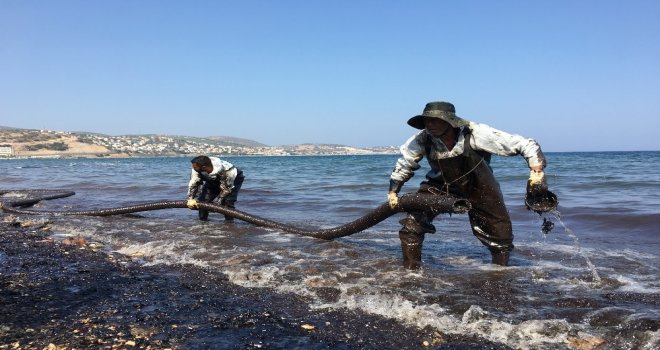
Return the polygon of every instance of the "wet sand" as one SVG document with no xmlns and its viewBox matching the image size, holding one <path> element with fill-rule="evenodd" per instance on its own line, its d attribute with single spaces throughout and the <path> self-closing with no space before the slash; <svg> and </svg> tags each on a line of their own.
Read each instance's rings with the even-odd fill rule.
<svg viewBox="0 0 660 350">
<path fill-rule="evenodd" d="M 69 349 L 73 348 L 122 349 L 356 349 L 503 349 L 507 348 L 481 339 L 448 335 L 430 328 L 420 329 L 404 325 L 394 320 L 351 310 L 310 310 L 304 297 L 279 293 L 263 288 L 245 288 L 232 284 L 221 273 L 208 269 L 185 265 L 175 266 L 144 266 L 139 258 L 106 252 L 81 239 L 53 239 L 47 222 L 35 223 L 5 215 L 0 223 L 0 349 Z M 319 289 L 319 294 L 331 299 L 336 291 Z"/>
</svg>

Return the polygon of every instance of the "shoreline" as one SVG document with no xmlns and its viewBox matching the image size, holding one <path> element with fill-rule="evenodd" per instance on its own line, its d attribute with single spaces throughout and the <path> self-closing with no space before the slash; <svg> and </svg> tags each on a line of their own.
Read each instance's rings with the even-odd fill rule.
<svg viewBox="0 0 660 350">
<path fill-rule="evenodd" d="M 186 265 L 167 265 L 144 266 L 137 257 L 104 252 L 82 239 L 54 240 L 47 220 L 34 222 L 5 213 L 0 225 L 0 349 L 66 349 L 71 348 L 172 349 L 198 349 L 217 348 L 240 349 L 296 349 L 504 349 L 508 347 L 475 337 L 449 335 L 427 327 L 422 329 L 402 324 L 395 320 L 354 310 L 310 310 L 304 296 L 278 293 L 266 288 L 247 288 L 233 284 L 222 274 L 212 269 Z M 332 291 L 320 291 L 332 299 Z"/>
</svg>

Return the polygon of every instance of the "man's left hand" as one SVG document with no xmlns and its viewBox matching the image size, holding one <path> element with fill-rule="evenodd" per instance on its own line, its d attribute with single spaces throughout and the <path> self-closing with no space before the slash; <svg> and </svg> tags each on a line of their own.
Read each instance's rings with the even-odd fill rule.
<svg viewBox="0 0 660 350">
<path fill-rule="evenodd" d="M 531 194 L 538 194 L 546 192 L 548 188 L 547 182 L 543 170 L 531 170 L 529 178 L 527 185 L 527 192 Z"/>
<path fill-rule="evenodd" d="M 538 213 L 548 212 L 557 208 L 558 203 L 556 195 L 548 190 L 548 185 L 542 170 L 531 170 L 530 177 L 527 183 L 527 193 L 525 197 L 525 205 L 529 210 L 533 210 Z"/>
</svg>

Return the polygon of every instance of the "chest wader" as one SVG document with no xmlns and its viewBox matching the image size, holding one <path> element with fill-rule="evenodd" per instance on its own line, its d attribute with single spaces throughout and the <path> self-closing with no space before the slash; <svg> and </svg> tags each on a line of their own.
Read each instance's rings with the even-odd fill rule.
<svg viewBox="0 0 660 350">
<path fill-rule="evenodd" d="M 432 159 L 432 152 L 427 152 L 427 156 L 436 176 L 427 175 L 427 180 L 421 183 L 418 193 L 446 194 L 447 193 L 468 199 L 472 205 L 472 209 L 468 213 L 473 234 L 491 251 L 493 263 L 504 266 L 508 264 L 509 253 L 513 248 L 513 238 L 511 221 L 508 214 L 499 185 L 494 176 L 487 160 L 480 154 L 472 149 L 469 144 L 470 133 L 465 136 L 464 153 L 455 157 L 443 159 Z M 415 270 L 421 266 L 421 256 L 422 244 L 426 233 L 435 233 L 435 228 L 432 221 L 438 214 L 431 211 L 408 212 L 408 216 L 399 222 L 403 225 L 399 233 L 403 253 L 404 267 Z"/>
<path fill-rule="evenodd" d="M 200 202 L 210 203 L 219 195 L 220 191 L 220 183 L 218 179 L 213 179 L 207 175 L 199 174 L 203 181 L 200 192 L 196 200 Z M 198 214 L 199 220 L 206 221 L 208 220 L 209 213 L 207 210 L 203 210 L 199 209 Z"/>
<path fill-rule="evenodd" d="M 240 191 L 242 184 L 244 180 L 244 176 L 242 170 L 237 168 L 237 175 L 234 180 L 233 187 L 231 191 L 227 196 L 222 199 L 220 204 L 231 209 L 235 209 L 235 203 L 237 200 L 238 192 Z M 234 220 L 233 216 L 225 215 L 225 221 L 232 221 Z"/>
<path fill-rule="evenodd" d="M 217 178 L 213 179 L 208 176 L 200 175 L 204 182 L 197 200 L 201 202 L 211 203 L 219 196 L 222 191 L 222 187 L 221 183 L 224 183 L 225 179 L 226 173 L 218 174 Z M 235 203 L 237 200 L 238 193 L 242 185 L 244 178 L 243 171 L 237 168 L 237 175 L 234 181 L 234 186 L 231 192 L 225 197 L 221 199 L 220 204 L 231 209 L 235 209 Z M 208 221 L 209 212 L 206 210 L 198 209 L 198 215 L 200 220 L 204 221 Z M 225 221 L 233 221 L 233 217 L 225 215 Z"/>
</svg>

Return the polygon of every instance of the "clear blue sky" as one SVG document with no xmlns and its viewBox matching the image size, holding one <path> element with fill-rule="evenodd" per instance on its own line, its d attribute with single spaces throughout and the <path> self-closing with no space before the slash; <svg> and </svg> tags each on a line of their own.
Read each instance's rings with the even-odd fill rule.
<svg viewBox="0 0 660 350">
<path fill-rule="evenodd" d="M 128 0 L 68 1 L 0 0 L 0 125 L 23 128 L 97 132 L 113 135 L 154 133 L 199 136 L 221 135 L 248 138 L 267 144 L 330 143 L 358 146 L 400 145 L 416 131 L 405 124 L 408 118 L 422 111 L 425 102 L 443 100 L 455 103 L 459 116 L 539 140 L 544 151 L 660 150 L 660 1 L 561 0 L 557 1 L 360 1 L 346 0 L 176 1 Z"/>
</svg>

